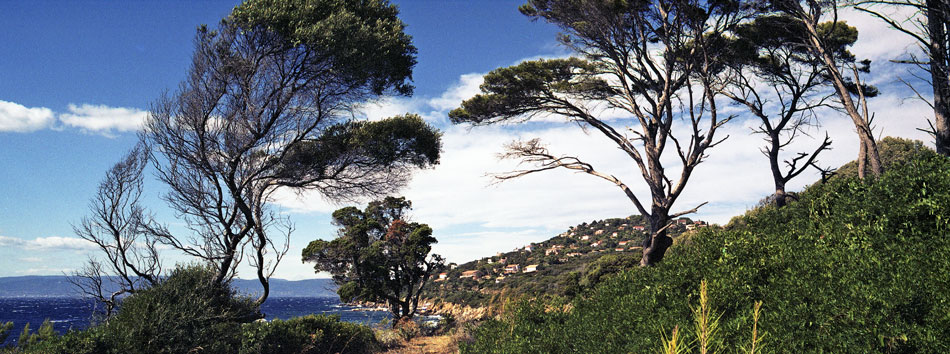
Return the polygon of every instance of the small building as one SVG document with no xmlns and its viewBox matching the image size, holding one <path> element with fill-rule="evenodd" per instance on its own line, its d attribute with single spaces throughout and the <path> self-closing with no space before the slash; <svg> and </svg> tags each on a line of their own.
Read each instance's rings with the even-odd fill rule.
<svg viewBox="0 0 950 354">
<path fill-rule="evenodd" d="M 631 241 L 626 240 L 625 241 L 621 241 L 618 243 L 620 247 L 621 246 L 625 246 Z"/>
<path fill-rule="evenodd" d="M 581 240 L 586 241 L 587 241 L 591 238 L 590 237 L 589 235 L 585 235 L 581 237 Z"/>
<path fill-rule="evenodd" d="M 471 270 L 469 271 L 464 271 L 460 277 L 460 279 L 463 278 L 474 278 L 478 276 L 479 271 L 477 270 Z"/>
<path fill-rule="evenodd" d="M 682 219 L 678 219 L 677 222 L 679 224 L 688 224 L 689 222 L 689 220 L 685 218 L 680 218 Z"/>
<path fill-rule="evenodd" d="M 567 254 L 568 257 L 577 257 L 583 255 L 580 253 L 576 252 L 572 252 Z"/>
<path fill-rule="evenodd" d="M 447 280 L 447 273 L 443 272 L 444 273 L 439 273 L 438 277 L 434 280 L 437 282 L 443 281 Z"/>
<path fill-rule="evenodd" d="M 601 247 L 603 245 L 603 241 L 598 241 L 591 244 L 591 247 Z"/>
<path fill-rule="evenodd" d="M 527 252 L 532 252 L 534 245 L 533 244 L 529 244 L 529 245 L 524 246 L 523 250 Z"/>
<path fill-rule="evenodd" d="M 495 278 L 495 283 L 501 283 L 506 277 L 502 275 Z"/>
<path fill-rule="evenodd" d="M 520 268 L 519 264 L 514 264 L 506 266 L 505 271 L 504 273 L 507 274 L 516 273 L 520 272 Z"/>
<path fill-rule="evenodd" d="M 643 231 L 645 230 L 645 226 L 641 225 L 636 225 L 632 227 L 633 230 L 638 231 Z"/>
<path fill-rule="evenodd" d="M 457 268 L 458 266 L 458 264 L 453 262 L 449 264 L 450 269 L 453 270 Z"/>
<path fill-rule="evenodd" d="M 525 273 L 529 273 L 536 272 L 537 270 L 538 265 L 536 264 L 532 265 L 529 265 L 525 268 L 523 272 Z"/>
<path fill-rule="evenodd" d="M 620 252 L 624 251 L 624 248 L 620 247 L 621 248 L 615 248 L 615 251 Z"/>
<path fill-rule="evenodd" d="M 613 238 L 617 238 L 618 236 L 618 232 L 613 232 L 611 236 Z"/>
<path fill-rule="evenodd" d="M 603 229 L 598 229 L 600 230 L 596 230 L 594 234 L 595 236 L 597 235 L 601 235 L 605 232 L 604 231 Z"/>
</svg>

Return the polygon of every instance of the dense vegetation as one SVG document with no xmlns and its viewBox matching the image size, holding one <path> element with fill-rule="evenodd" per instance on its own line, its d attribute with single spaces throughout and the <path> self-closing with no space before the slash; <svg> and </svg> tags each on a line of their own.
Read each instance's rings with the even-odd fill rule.
<svg viewBox="0 0 950 354">
<path fill-rule="evenodd" d="M 198 352 L 203 353 L 370 353 L 378 347 L 375 338 L 369 327 L 342 322 L 335 316 L 304 316 L 285 321 L 248 322 L 260 316 L 258 307 L 251 298 L 236 295 L 228 283 L 214 282 L 214 270 L 199 266 L 177 267 L 169 276 L 153 286 L 124 299 L 117 314 L 99 325 L 83 331 L 73 331 L 57 337 L 51 327 L 44 324 L 37 333 L 22 335 L 19 347 L 5 349 L 12 353 L 180 353 Z"/>
<path fill-rule="evenodd" d="M 764 346 L 768 352 L 901 353 L 941 353 L 950 351 L 950 252 L 950 165 L 950 160 L 907 141 L 891 140 L 889 145 L 902 144 L 900 163 L 892 163 L 880 178 L 863 182 L 846 173 L 804 190 L 796 201 L 783 208 L 765 206 L 733 219 L 725 229 L 706 229 L 672 248 L 667 261 L 655 267 L 629 269 L 576 298 L 567 306 L 554 302 L 543 304 L 522 303 L 499 320 L 489 320 L 475 331 L 476 342 L 462 348 L 465 353 L 528 353 L 579 352 L 586 353 L 655 352 L 661 348 L 663 338 L 678 326 L 685 343 L 694 343 L 692 308 L 698 303 L 699 284 L 708 281 L 710 304 L 719 318 L 718 344 L 730 351 L 746 347 L 751 339 L 753 304 L 762 300 L 763 308 L 757 331 L 765 333 Z"/>
</svg>

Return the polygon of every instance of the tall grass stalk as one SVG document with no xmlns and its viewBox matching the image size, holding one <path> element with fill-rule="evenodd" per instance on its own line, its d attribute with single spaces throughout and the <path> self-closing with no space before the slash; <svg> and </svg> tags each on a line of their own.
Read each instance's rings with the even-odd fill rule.
<svg viewBox="0 0 950 354">
<path fill-rule="evenodd" d="M 703 280 L 700 285 L 700 302 L 698 307 L 692 308 L 694 316 L 694 323 L 699 353 L 702 354 L 714 353 L 717 346 L 715 342 L 721 315 L 717 315 L 713 314 L 709 300 L 706 280 Z"/>
<path fill-rule="evenodd" d="M 761 313 L 761 309 L 762 301 L 755 301 L 753 309 L 753 320 L 752 335 L 751 339 L 750 346 L 745 352 L 749 354 L 760 354 L 762 351 L 762 346 L 761 342 L 765 335 L 766 334 L 759 334 L 757 326 Z"/>
<path fill-rule="evenodd" d="M 680 335 L 678 326 L 674 326 L 671 336 L 668 340 L 663 333 L 663 348 L 661 352 L 663 354 L 679 354 L 686 353 L 688 347 L 683 343 L 683 339 Z"/>
</svg>

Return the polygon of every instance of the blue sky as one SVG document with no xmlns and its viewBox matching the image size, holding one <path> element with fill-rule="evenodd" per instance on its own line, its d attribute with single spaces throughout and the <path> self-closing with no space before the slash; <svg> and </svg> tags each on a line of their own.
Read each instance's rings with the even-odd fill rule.
<svg viewBox="0 0 950 354">
<path fill-rule="evenodd" d="M 135 131 L 149 106 L 163 91 L 172 91 L 188 70 L 195 27 L 219 22 L 238 2 L 185 2 L 27 1 L 1 2 L 0 41 L 0 275 L 57 274 L 77 268 L 95 251 L 73 234 L 71 226 L 87 214 L 87 204 L 105 172 L 135 143 Z M 574 126 L 554 124 L 468 129 L 447 124 L 446 112 L 475 93 L 483 73 L 531 58 L 564 56 L 567 52 L 555 43 L 556 27 L 530 20 L 516 11 L 521 1 L 395 1 L 419 51 L 414 77 L 417 92 L 413 98 L 388 98 L 366 106 L 363 113 L 370 118 L 416 111 L 445 132 L 443 163 L 437 169 L 419 172 L 404 194 L 415 202 L 415 219 L 433 226 L 441 243 L 435 249 L 453 261 L 467 261 L 550 237 L 577 223 L 635 213 L 629 202 L 613 185 L 560 170 L 494 186 L 484 174 L 504 171 L 515 165 L 494 159 L 504 142 L 541 136 L 556 150 L 584 155 L 636 186 L 637 174 L 631 164 L 598 137 L 586 135 Z M 702 165 L 679 205 L 685 209 L 702 201 L 711 201 L 697 217 L 723 223 L 769 193 L 768 172 L 754 147 L 761 139 L 748 133 L 752 123 L 738 118 L 727 130 L 731 140 L 711 152 L 709 162 Z M 332 236 L 328 213 L 337 207 L 314 195 L 283 194 L 276 201 L 297 225 L 288 257 L 278 270 L 277 277 L 297 279 L 315 276 L 308 265 L 300 264 L 297 254 L 312 238 Z M 878 127 L 884 134 L 926 139 L 916 128 L 925 126 L 926 109 L 920 102 L 904 101 L 910 91 L 896 82 L 896 77 L 907 77 L 908 68 L 885 63 L 870 79 L 885 92 L 871 107 L 879 112 Z M 862 34 L 856 53 L 882 63 L 906 49 L 909 41 L 865 17 L 845 14 Z M 825 163 L 838 166 L 856 155 L 856 139 L 847 120 L 830 116 L 824 124 L 836 142 Z M 149 182 L 147 201 L 160 218 L 173 224 L 174 219 L 158 198 L 162 186 Z M 816 176 L 803 176 L 794 187 L 810 183 Z M 178 262 L 187 259 L 169 254 L 169 258 Z"/>
</svg>

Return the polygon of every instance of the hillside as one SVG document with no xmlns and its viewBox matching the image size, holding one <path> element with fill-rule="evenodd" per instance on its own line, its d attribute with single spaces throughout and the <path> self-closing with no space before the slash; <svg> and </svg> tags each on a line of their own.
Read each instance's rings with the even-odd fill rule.
<svg viewBox="0 0 950 354">
<path fill-rule="evenodd" d="M 662 263 L 650 268 L 633 267 L 611 277 L 566 303 L 555 301 L 522 301 L 509 306 L 503 315 L 483 322 L 475 331 L 473 343 L 462 345 L 461 353 L 647 353 L 663 347 L 676 327 L 683 343 L 694 343 L 712 332 L 699 330 L 695 323 L 715 323 L 711 352 L 744 352 L 759 338 L 767 352 L 797 353 L 950 353 L 950 242 L 950 178 L 950 160 L 909 140 L 885 139 L 885 170 L 881 177 L 858 180 L 844 167 L 835 177 L 808 187 L 784 208 L 765 205 L 736 217 L 723 228 L 708 228 L 676 243 Z"/>
<path fill-rule="evenodd" d="M 642 255 L 641 242 L 649 231 L 648 220 L 638 215 L 628 217 L 599 220 L 574 226 L 564 232 L 545 241 L 531 244 L 508 252 L 500 252 L 495 255 L 459 265 L 451 264 L 449 270 L 438 275 L 427 287 L 426 297 L 440 301 L 471 306 L 483 306 L 499 295 L 548 295 L 571 296 L 581 289 L 595 285 L 603 275 L 637 265 Z M 668 230 L 674 240 L 687 231 L 708 226 L 706 222 L 680 217 Z"/>
</svg>

